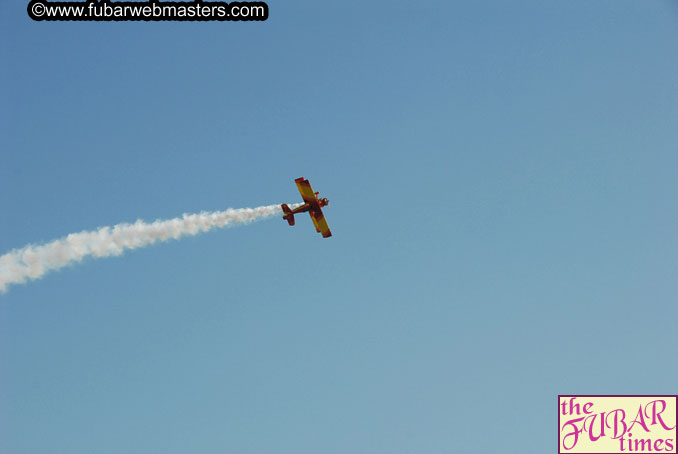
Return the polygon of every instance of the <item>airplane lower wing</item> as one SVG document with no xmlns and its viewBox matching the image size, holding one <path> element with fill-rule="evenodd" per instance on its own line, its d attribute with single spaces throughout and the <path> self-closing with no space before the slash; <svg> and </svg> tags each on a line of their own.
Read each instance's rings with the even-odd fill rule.
<svg viewBox="0 0 678 454">
<path fill-rule="evenodd" d="M 310 214 L 317 232 L 322 234 L 323 238 L 327 238 L 332 236 L 331 232 L 327 223 L 325 219 L 324 215 L 321 214 L 317 217 L 312 214 Z"/>
</svg>

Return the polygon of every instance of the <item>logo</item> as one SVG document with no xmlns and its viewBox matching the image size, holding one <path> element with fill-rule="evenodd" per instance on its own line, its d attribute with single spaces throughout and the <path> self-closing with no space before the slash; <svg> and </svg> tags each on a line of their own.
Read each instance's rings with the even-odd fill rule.
<svg viewBox="0 0 678 454">
<path fill-rule="evenodd" d="M 583 454 L 656 453 L 676 453 L 678 434 L 676 423 L 678 416 L 678 396 L 674 395 L 649 396 L 645 395 L 628 396 L 616 395 L 558 395 L 558 410 L 559 454 L 571 453 Z"/>
</svg>

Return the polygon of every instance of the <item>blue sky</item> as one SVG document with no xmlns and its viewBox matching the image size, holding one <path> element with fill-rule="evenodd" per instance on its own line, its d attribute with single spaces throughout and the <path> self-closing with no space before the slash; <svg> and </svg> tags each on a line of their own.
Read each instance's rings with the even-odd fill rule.
<svg viewBox="0 0 678 454">
<path fill-rule="evenodd" d="M 139 219 L 171 218 L 183 213 L 298 201 L 293 179 L 303 175 L 332 203 L 325 212 L 335 237 L 323 241 L 304 217 L 291 229 L 281 218 L 146 248 L 115 258 L 86 261 L 0 295 L 0 453 L 298 453 L 547 452 L 556 446 L 557 394 L 676 394 L 675 332 L 678 260 L 676 199 L 678 159 L 678 7 L 670 1 L 464 2 L 270 2 L 269 21 L 255 23 L 39 23 L 28 19 L 25 0 L 0 3 L 0 253 L 74 232 Z"/>
</svg>

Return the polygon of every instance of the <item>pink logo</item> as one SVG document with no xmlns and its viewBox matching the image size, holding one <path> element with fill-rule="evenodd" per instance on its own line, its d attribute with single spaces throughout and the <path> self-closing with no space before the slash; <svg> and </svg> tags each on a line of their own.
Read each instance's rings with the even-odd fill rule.
<svg viewBox="0 0 678 454">
<path fill-rule="evenodd" d="M 676 453 L 678 435 L 676 422 L 678 418 L 678 395 L 660 395 L 656 396 L 642 395 L 558 395 L 558 408 L 559 454 L 577 454 Z"/>
</svg>

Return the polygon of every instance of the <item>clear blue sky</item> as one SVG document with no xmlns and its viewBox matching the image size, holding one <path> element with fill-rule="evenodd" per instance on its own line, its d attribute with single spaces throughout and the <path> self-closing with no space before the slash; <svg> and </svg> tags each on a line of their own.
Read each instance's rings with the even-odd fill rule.
<svg viewBox="0 0 678 454">
<path fill-rule="evenodd" d="M 0 253 L 74 232 L 139 219 L 171 218 L 182 213 L 298 201 L 293 179 L 303 175 L 332 202 L 326 213 L 335 237 L 323 241 L 304 217 L 291 229 L 281 218 L 155 246 L 107 259 L 86 261 L 0 295 L 0 453 L 84 453 L 420 453 L 553 452 L 556 444 L 556 395 L 569 393 L 644 394 L 677 392 L 678 230 L 678 5 L 668 1 L 358 2 L 270 1 L 270 19 L 262 23 L 36 23 L 27 18 L 25 0 L 0 2 Z"/>
</svg>

